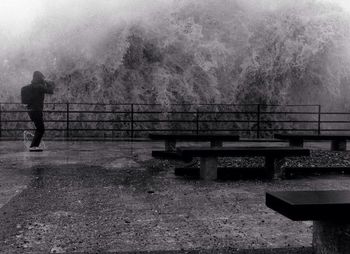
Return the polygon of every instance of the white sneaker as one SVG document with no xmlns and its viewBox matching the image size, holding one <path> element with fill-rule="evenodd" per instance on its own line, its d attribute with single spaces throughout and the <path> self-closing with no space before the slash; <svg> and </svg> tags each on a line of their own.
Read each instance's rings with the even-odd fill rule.
<svg viewBox="0 0 350 254">
<path fill-rule="evenodd" d="M 41 152 L 44 150 L 42 148 L 38 147 L 30 147 L 29 151 L 32 152 Z"/>
</svg>

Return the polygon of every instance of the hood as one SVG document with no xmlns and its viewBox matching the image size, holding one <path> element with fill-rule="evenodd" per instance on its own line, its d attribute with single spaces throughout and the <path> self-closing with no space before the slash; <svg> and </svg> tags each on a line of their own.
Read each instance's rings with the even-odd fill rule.
<svg viewBox="0 0 350 254">
<path fill-rule="evenodd" d="M 32 84 L 39 83 L 43 83 L 45 78 L 45 76 L 39 71 L 35 71 L 33 74 L 33 78 L 31 82 Z"/>
</svg>

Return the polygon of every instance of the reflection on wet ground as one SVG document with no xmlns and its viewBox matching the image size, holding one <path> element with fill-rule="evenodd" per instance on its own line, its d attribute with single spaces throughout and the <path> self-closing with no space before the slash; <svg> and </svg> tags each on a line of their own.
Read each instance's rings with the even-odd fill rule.
<svg viewBox="0 0 350 254">
<path fill-rule="evenodd" d="M 95 252 L 173 251 L 198 250 L 225 250 L 229 253 L 236 249 L 264 249 L 285 248 L 272 253 L 307 253 L 311 244 L 311 222 L 292 222 L 265 207 L 264 195 L 266 190 L 300 189 L 348 189 L 350 185 L 350 178 L 346 176 L 324 176 L 272 182 L 268 181 L 244 181 L 206 182 L 175 177 L 173 166 L 166 162 L 153 160 L 150 155 L 152 149 L 164 147 L 161 143 L 129 142 L 47 142 L 48 150 L 42 153 L 30 153 L 24 151 L 22 142 L 0 142 L 1 155 L 0 188 L 0 253 Z"/>
</svg>

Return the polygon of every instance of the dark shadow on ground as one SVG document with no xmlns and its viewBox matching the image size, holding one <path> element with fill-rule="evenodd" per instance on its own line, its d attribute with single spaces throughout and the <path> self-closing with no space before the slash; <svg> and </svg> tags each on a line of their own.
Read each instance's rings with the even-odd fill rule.
<svg viewBox="0 0 350 254">
<path fill-rule="evenodd" d="M 260 167 L 248 167 L 244 168 L 240 167 L 232 168 L 224 168 L 220 167 L 218 170 L 218 180 L 221 181 L 253 180 L 272 181 L 269 175 L 264 168 Z M 346 167 L 312 167 L 314 168 L 306 167 L 299 167 L 297 168 L 285 168 L 285 179 L 302 179 L 306 177 L 312 177 L 326 175 L 342 174 L 346 175 L 350 175 L 350 168 Z M 175 168 L 175 175 L 191 180 L 196 180 L 200 179 L 200 168 L 189 167 L 191 168 Z"/>
</svg>

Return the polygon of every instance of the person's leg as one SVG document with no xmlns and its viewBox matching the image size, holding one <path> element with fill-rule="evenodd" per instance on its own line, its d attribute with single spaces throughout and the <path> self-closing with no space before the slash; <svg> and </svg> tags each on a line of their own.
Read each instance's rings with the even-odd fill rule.
<svg viewBox="0 0 350 254">
<path fill-rule="evenodd" d="M 31 112 L 30 113 L 30 117 L 32 121 L 33 121 L 36 128 L 35 134 L 30 147 L 39 147 L 41 140 L 44 134 L 45 130 L 43 119 L 43 115 L 42 111 L 33 111 Z"/>
<path fill-rule="evenodd" d="M 27 112 L 32 122 L 34 123 L 35 116 L 33 112 L 31 111 L 29 111 Z M 33 139 L 30 146 L 31 149 L 33 146 Z"/>
</svg>

